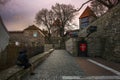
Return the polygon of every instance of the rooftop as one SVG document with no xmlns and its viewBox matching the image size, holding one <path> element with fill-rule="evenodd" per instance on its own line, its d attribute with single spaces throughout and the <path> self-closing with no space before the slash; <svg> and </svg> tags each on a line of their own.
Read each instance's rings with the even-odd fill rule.
<svg viewBox="0 0 120 80">
<path fill-rule="evenodd" d="M 39 28 L 34 25 L 32 25 L 27 28 L 23 30 L 40 30 L 41 31 Z"/>
<path fill-rule="evenodd" d="M 84 11 L 79 18 L 80 19 L 88 16 L 92 16 L 96 17 L 96 16 L 92 10 L 91 10 L 89 6 L 87 6 L 87 7 Z"/>
</svg>

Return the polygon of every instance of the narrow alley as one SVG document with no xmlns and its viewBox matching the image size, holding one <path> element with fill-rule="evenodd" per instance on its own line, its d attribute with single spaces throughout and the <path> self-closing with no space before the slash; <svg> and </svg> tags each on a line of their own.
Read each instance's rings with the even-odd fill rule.
<svg viewBox="0 0 120 80">
<path fill-rule="evenodd" d="M 94 59 L 89 59 L 89 57 L 83 58 L 85 57 L 74 57 L 70 55 L 67 51 L 63 50 L 54 50 L 50 56 L 44 61 L 34 70 L 35 74 L 36 75 L 28 75 L 24 77 L 23 76 L 23 80 L 120 80 L 120 76 L 119 67 L 120 65 L 106 62 L 105 61 L 98 58 Z M 108 66 L 105 66 L 106 65 Z"/>
<path fill-rule="evenodd" d="M 29 75 L 23 80 L 63 80 L 61 79 L 65 76 L 81 76 L 85 75 L 83 71 L 81 70 L 79 66 L 76 62 L 74 58 L 75 57 L 73 57 L 64 50 L 55 50 L 45 61 L 36 68 L 34 72 L 37 74 L 31 76 Z"/>
</svg>

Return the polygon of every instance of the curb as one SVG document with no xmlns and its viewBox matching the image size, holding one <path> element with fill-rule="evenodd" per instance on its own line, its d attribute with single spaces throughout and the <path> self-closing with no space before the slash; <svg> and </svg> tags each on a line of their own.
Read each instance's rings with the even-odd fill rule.
<svg viewBox="0 0 120 80">
<path fill-rule="evenodd" d="M 0 73 L 0 80 L 21 80 L 21 78 L 25 76 L 25 75 L 29 73 L 29 69 L 27 69 L 25 70 L 19 67 L 18 68 L 15 64 L 15 66 L 9 68 L 1 72 Z M 30 57 L 30 61 L 35 68 L 39 63 L 40 63 L 46 59 L 54 50 L 55 49 L 50 49 L 50 50 L 41 54 L 39 54 L 31 58 Z"/>
</svg>

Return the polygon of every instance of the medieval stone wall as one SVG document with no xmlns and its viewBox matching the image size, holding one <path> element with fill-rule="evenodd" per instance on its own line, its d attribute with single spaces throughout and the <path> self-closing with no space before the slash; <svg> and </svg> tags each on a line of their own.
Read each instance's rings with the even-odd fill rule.
<svg viewBox="0 0 120 80">
<path fill-rule="evenodd" d="M 65 42 L 66 46 L 66 50 L 71 54 L 74 56 L 78 56 L 78 52 L 77 39 L 75 38 L 71 38 L 69 39 Z"/>
<path fill-rule="evenodd" d="M 89 56 L 97 56 L 102 57 L 108 60 L 112 60 L 115 61 L 120 62 L 120 4 L 118 4 L 118 5 L 109 11 L 98 19 L 89 25 L 90 26 L 97 26 L 97 32 L 92 33 L 87 39 L 86 37 L 86 39 L 88 43 L 88 52 Z M 85 34 L 88 32 L 84 31 L 84 32 L 80 34 Z"/>
</svg>

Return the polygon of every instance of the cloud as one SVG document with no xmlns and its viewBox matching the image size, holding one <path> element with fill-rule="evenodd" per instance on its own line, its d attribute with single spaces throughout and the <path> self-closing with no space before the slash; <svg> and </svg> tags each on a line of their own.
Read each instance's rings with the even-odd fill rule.
<svg viewBox="0 0 120 80">
<path fill-rule="evenodd" d="M 8 3 L 7 4 L 7 5 L 0 7 L 0 12 L 1 10 L 0 14 L 2 17 L 6 26 L 7 26 L 8 30 L 12 30 L 10 29 L 16 30 L 16 26 L 21 26 L 21 28 L 23 28 L 34 23 L 32 22 L 35 21 L 34 18 L 36 14 L 39 10 L 43 8 L 47 8 L 50 9 L 52 5 L 55 5 L 55 3 L 58 3 L 71 4 L 75 6 L 77 8 L 81 6 L 83 2 L 88 1 L 86 0 L 12 0 Z"/>
<path fill-rule="evenodd" d="M 0 5 L 4 5 L 10 1 L 12 0 L 0 0 Z"/>
</svg>

